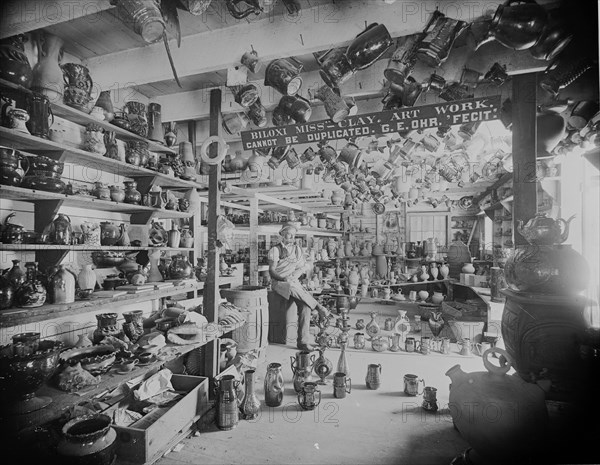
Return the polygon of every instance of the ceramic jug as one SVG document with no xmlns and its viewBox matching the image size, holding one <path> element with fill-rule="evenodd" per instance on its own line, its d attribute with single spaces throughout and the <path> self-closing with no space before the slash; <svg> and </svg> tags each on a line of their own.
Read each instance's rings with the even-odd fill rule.
<svg viewBox="0 0 600 465">
<path fill-rule="evenodd" d="M 265 71 L 264 85 L 273 87 L 283 95 L 295 95 L 299 90 L 302 84 L 302 79 L 299 74 L 302 70 L 303 66 L 300 62 L 292 58 L 287 59 L 276 59 L 270 62 Z"/>
<path fill-rule="evenodd" d="M 52 303 L 57 304 L 67 304 L 75 301 L 75 278 L 73 274 L 66 269 L 64 265 L 59 265 L 59 270 L 54 274 L 50 280 L 49 286 L 51 289 Z"/>
<path fill-rule="evenodd" d="M 483 354 L 483 364 L 487 371 L 466 373 L 456 364 L 445 373 L 451 380 L 449 399 L 449 407 L 454 422 L 461 435 L 485 462 L 507 463 L 517 457 L 525 461 L 538 457 L 543 450 L 544 444 L 542 440 L 545 436 L 548 419 L 544 389 L 550 386 L 526 382 L 516 375 L 507 375 L 513 363 L 512 359 L 506 351 L 494 347 Z M 501 356 L 504 362 L 503 366 L 495 366 L 490 360 L 490 355 Z M 489 415 L 492 409 L 503 415 Z"/>
<path fill-rule="evenodd" d="M 59 213 L 57 217 L 51 224 L 49 230 L 49 239 L 52 244 L 61 245 L 71 245 L 72 241 L 73 233 L 71 221 L 68 215 Z"/>
<path fill-rule="evenodd" d="M 547 14 L 544 8 L 534 1 L 508 0 L 503 4 L 498 6 L 493 18 L 492 18 L 487 36 L 477 44 L 477 48 L 486 43 L 493 40 L 497 41 L 506 47 L 516 50 L 524 50 L 532 47 L 539 39 L 547 22 Z"/>
<path fill-rule="evenodd" d="M 380 387 L 381 383 L 381 374 L 382 368 L 381 364 L 369 364 L 368 367 L 367 374 L 365 379 L 366 385 L 368 389 L 376 390 Z"/>
<path fill-rule="evenodd" d="M 217 417 L 216 419 L 217 427 L 222 430 L 230 430 L 236 427 L 239 423 L 238 414 L 238 399 L 236 391 L 240 383 L 233 375 L 225 375 L 220 379 L 215 379 L 215 393 L 217 409 Z"/>
</svg>

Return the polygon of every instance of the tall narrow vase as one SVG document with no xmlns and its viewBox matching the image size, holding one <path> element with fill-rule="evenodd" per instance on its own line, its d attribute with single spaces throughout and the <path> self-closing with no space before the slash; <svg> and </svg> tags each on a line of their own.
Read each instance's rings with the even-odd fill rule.
<svg viewBox="0 0 600 465">
<path fill-rule="evenodd" d="M 260 402 L 255 392 L 254 379 L 255 381 L 255 370 L 252 369 L 244 371 L 245 391 L 244 399 L 240 405 L 240 410 L 244 419 L 249 420 L 257 418 L 260 408 Z"/>
</svg>

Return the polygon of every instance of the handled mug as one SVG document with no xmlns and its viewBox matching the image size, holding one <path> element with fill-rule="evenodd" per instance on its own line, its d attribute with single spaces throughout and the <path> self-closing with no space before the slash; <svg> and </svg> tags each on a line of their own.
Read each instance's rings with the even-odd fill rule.
<svg viewBox="0 0 600 465">
<path fill-rule="evenodd" d="M 405 374 L 404 377 L 404 394 L 411 396 L 416 396 L 422 394 L 425 386 L 425 382 L 424 379 L 420 379 L 417 375 L 411 374 Z M 419 393 L 419 383 L 422 383 L 422 389 Z"/>
<path fill-rule="evenodd" d="M 347 393 L 351 393 L 351 378 L 346 375 L 346 373 L 340 372 L 336 372 L 334 375 L 333 385 L 334 391 L 334 398 L 345 398 Z"/>
</svg>

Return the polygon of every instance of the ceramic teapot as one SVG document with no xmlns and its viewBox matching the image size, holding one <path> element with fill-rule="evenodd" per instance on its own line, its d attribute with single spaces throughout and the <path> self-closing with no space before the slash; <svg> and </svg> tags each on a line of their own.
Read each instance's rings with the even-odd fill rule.
<svg viewBox="0 0 600 465">
<path fill-rule="evenodd" d="M 556 220 L 546 217 L 546 213 L 538 213 L 524 225 L 522 220 L 519 220 L 517 230 L 530 244 L 545 245 L 560 244 L 567 240 L 569 232 L 569 225 L 575 216 L 574 214 L 567 220 L 560 218 Z M 561 224 L 563 225 L 561 229 Z"/>
</svg>

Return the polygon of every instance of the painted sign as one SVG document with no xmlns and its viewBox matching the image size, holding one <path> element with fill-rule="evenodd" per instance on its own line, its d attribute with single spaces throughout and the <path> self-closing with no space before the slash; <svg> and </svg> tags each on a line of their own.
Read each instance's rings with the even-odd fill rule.
<svg viewBox="0 0 600 465">
<path fill-rule="evenodd" d="M 500 111 L 500 95 L 425 105 L 417 107 L 407 107 L 396 110 L 379 112 L 353 116 L 336 123 L 330 120 L 318 121 L 295 125 L 282 126 L 241 132 L 243 149 L 247 150 L 285 145 L 303 144 L 327 140 L 348 139 L 354 137 L 391 133 L 413 129 L 423 129 L 442 126 L 460 125 L 466 123 L 499 119 Z"/>
</svg>

